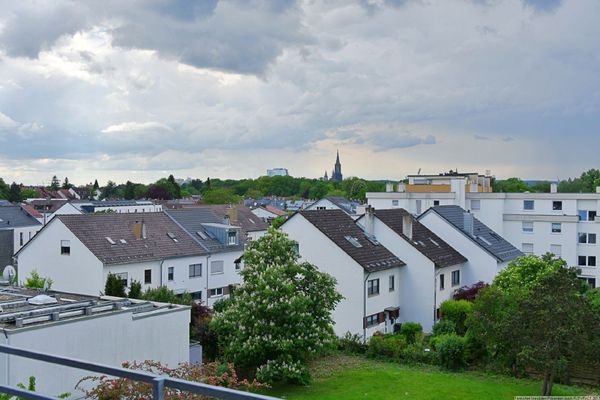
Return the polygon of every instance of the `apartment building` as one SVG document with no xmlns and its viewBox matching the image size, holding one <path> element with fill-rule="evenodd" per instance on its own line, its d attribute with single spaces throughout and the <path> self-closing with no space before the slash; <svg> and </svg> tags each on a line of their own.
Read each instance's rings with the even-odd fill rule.
<svg viewBox="0 0 600 400">
<path fill-rule="evenodd" d="M 448 173 L 439 175 L 410 175 L 408 184 L 388 185 L 385 192 L 367 192 L 368 204 L 378 209 L 403 208 L 418 216 L 431 207 L 446 205 L 457 205 L 470 212 L 479 220 L 526 254 L 540 255 L 549 252 L 561 257 L 571 266 L 578 266 L 581 270 L 580 277 L 585 280 L 593 287 L 600 287 L 600 274 L 597 266 L 600 256 L 598 237 L 600 233 L 600 221 L 596 218 L 600 205 L 600 188 L 594 193 L 557 193 L 557 184 L 553 184 L 550 193 L 494 193 L 491 188 L 489 175 Z"/>
</svg>

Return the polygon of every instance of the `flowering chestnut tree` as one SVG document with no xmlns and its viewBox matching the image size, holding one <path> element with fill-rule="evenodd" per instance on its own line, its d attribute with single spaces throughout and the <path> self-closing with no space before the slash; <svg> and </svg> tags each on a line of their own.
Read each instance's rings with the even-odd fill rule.
<svg viewBox="0 0 600 400">
<path fill-rule="evenodd" d="M 336 280 L 329 275 L 319 271 L 313 264 L 299 261 L 295 241 L 289 239 L 285 233 L 272 228 L 263 237 L 251 242 L 243 256 L 245 266 L 242 272 L 243 284 L 234 291 L 230 304 L 225 310 L 215 313 L 211 326 L 219 333 L 220 348 L 225 357 L 240 366 L 256 368 L 257 378 L 264 382 L 285 381 L 293 383 L 308 383 L 310 377 L 306 364 L 309 359 L 333 345 L 335 338 L 331 314 L 342 297 L 335 289 Z"/>
</svg>

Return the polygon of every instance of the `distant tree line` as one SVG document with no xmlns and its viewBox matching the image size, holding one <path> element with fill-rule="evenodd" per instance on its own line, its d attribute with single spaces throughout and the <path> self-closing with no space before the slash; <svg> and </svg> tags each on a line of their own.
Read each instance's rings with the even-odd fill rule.
<svg viewBox="0 0 600 400">
<path fill-rule="evenodd" d="M 567 193 L 591 193 L 596 191 L 596 187 L 600 185 L 600 169 L 591 169 L 582 173 L 580 177 L 576 178 L 570 178 L 558 181 L 558 192 Z M 540 181 L 530 186 L 524 181 L 517 177 L 513 177 L 503 180 L 495 180 L 492 185 L 494 192 L 516 193 L 519 192 L 530 192 L 549 193 L 551 188 L 551 181 Z"/>
</svg>

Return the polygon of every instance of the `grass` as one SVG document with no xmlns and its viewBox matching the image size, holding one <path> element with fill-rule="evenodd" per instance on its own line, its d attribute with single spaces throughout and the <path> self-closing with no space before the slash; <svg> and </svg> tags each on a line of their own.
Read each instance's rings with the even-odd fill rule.
<svg viewBox="0 0 600 400">
<path fill-rule="evenodd" d="M 434 367 L 407 366 L 394 363 L 373 361 L 360 357 L 337 355 L 320 359 L 312 365 L 313 381 L 310 386 L 280 386 L 264 391 L 264 394 L 287 399 L 343 399 L 347 400 L 360 399 L 455 399 L 459 400 L 478 399 L 512 399 L 517 395 L 540 395 L 541 381 L 518 379 L 472 372 L 453 373 L 440 370 Z M 569 396 L 590 394 L 590 391 L 582 388 L 554 384 L 553 395 Z"/>
</svg>

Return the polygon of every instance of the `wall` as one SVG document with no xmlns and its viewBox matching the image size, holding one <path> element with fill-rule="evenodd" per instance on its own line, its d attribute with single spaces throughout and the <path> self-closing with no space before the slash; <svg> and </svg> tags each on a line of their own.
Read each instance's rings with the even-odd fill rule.
<svg viewBox="0 0 600 400">
<path fill-rule="evenodd" d="M 17 227 L 13 228 L 14 232 L 14 242 L 13 247 L 15 255 L 29 240 L 33 238 L 38 231 L 42 228 L 42 225 L 31 225 L 33 226 Z M 22 233 L 23 239 L 23 245 L 19 244 L 21 243 L 20 237 Z"/>
<path fill-rule="evenodd" d="M 53 219 L 44 229 L 36 235 L 36 239 L 32 241 L 18 255 L 18 274 L 20 282 L 24 282 L 33 270 L 37 270 L 42 277 L 50 277 L 53 281 L 52 289 L 56 290 L 97 296 L 100 292 L 104 291 L 102 264 L 75 236 L 59 219 Z M 70 255 L 61 255 L 61 240 L 70 240 Z"/>
<path fill-rule="evenodd" d="M 188 329 L 190 318 L 189 308 L 184 308 L 165 312 L 143 313 L 134 315 L 127 311 L 106 313 L 102 316 L 79 318 L 8 331 L 8 338 L 1 336 L 9 345 L 114 366 L 121 366 L 124 361 L 136 361 L 152 360 L 159 361 L 173 367 L 182 362 L 187 362 L 189 357 L 189 333 Z M 93 375 L 89 372 L 63 367 L 18 357 L 10 356 L 8 372 L 6 366 L 6 355 L 0 355 L 0 381 L 15 385 L 19 383 L 27 383 L 29 376 L 36 376 L 37 392 L 52 395 L 70 392 L 77 397 L 81 396 L 81 392 L 74 390 L 75 385 L 81 377 Z"/>
</svg>

